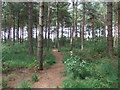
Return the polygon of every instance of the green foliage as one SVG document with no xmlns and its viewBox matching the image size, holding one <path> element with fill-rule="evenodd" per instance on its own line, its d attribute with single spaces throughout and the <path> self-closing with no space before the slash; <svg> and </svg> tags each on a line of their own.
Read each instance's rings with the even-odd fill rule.
<svg viewBox="0 0 120 90">
<path fill-rule="evenodd" d="M 117 67 L 118 65 L 117 60 L 115 57 L 114 60 L 109 58 L 102 58 L 98 60 L 93 60 L 91 61 L 80 58 L 80 56 L 71 55 L 71 57 L 68 53 L 68 55 L 65 55 L 62 61 L 64 61 L 65 68 L 65 72 L 68 78 L 64 80 L 63 80 L 62 84 L 63 88 L 114 88 L 118 87 L 118 76 L 117 78 L 118 71 L 118 67 Z M 83 53 L 85 53 L 84 51 Z"/>
<path fill-rule="evenodd" d="M 79 78 L 83 79 L 87 76 L 90 75 L 89 68 L 87 68 L 87 65 L 86 60 L 81 59 L 80 57 L 71 55 L 65 62 L 64 60 L 65 69 L 66 69 L 68 74 L 72 74 L 70 75 L 75 78 L 77 77 L 81 77 Z"/>
<path fill-rule="evenodd" d="M 22 44 L 17 42 L 13 44 L 14 43 L 8 42 L 10 43 L 3 43 L 2 46 L 2 57 L 3 69 L 2 67 L 3 72 L 6 72 L 11 69 L 18 68 L 29 68 L 34 67 L 38 68 L 39 66 L 39 61 L 36 60 L 36 56 L 37 58 L 36 54 L 30 55 L 29 55 L 28 51 L 29 53 L 28 46 L 28 41 L 24 41 Z M 43 51 L 44 50 L 44 62 L 45 66 L 48 66 L 53 64 L 54 62 L 55 64 L 55 58 L 51 52 L 52 51 L 45 52 L 46 51 L 44 47 Z M 37 49 L 36 42 L 34 42 L 34 52 L 37 52 Z"/>
<path fill-rule="evenodd" d="M 59 88 L 59 86 L 56 86 L 56 88 Z"/>
<path fill-rule="evenodd" d="M 27 82 L 23 81 L 22 81 L 18 87 L 19 88 L 23 89 L 24 90 L 29 89 L 27 90 L 31 90 L 30 86 Z"/>
<path fill-rule="evenodd" d="M 69 57 L 70 57 L 72 56 L 68 53 L 66 53 L 62 59 L 63 64 Z"/>
<path fill-rule="evenodd" d="M 2 87 L 7 88 L 8 84 L 8 81 L 3 79 L 2 82 Z"/>
<path fill-rule="evenodd" d="M 21 67 L 28 67 L 32 66 L 31 63 L 32 65 L 32 61 L 33 63 L 36 57 L 36 55 L 31 55 L 31 57 L 28 53 L 27 42 L 25 42 L 21 44 L 19 43 L 13 43 L 15 44 L 7 43 L 3 44 L 2 51 L 3 51 L 2 54 L 3 67 L 3 71 L 6 71 L 12 68 Z"/>
<path fill-rule="evenodd" d="M 32 76 L 32 80 L 33 82 L 37 82 L 38 81 L 38 77 L 36 73 L 35 72 Z"/>
<path fill-rule="evenodd" d="M 82 88 L 78 82 L 72 79 L 68 78 L 66 78 L 66 79 L 62 81 L 62 88 Z M 83 85 L 83 87 L 84 87 L 84 86 Z"/>
<path fill-rule="evenodd" d="M 55 58 L 52 53 L 53 52 L 47 51 L 48 52 L 44 54 L 44 62 L 45 66 L 49 66 L 55 63 Z"/>
</svg>

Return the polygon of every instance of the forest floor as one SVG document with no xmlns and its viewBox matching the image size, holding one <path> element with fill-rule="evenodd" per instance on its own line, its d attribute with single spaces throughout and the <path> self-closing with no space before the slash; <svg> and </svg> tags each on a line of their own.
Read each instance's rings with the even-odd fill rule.
<svg viewBox="0 0 120 90">
<path fill-rule="evenodd" d="M 61 87 L 61 83 L 63 76 L 64 68 L 63 64 L 61 60 L 63 58 L 63 54 L 56 49 L 52 49 L 52 52 L 55 57 L 56 61 L 56 63 L 48 67 L 44 67 L 44 70 L 40 71 L 37 71 L 38 79 L 39 79 L 38 82 L 31 82 L 31 77 L 33 73 L 35 73 L 34 69 L 32 68 L 18 68 L 20 69 L 16 68 L 15 70 L 12 70 L 5 74 L 3 74 L 3 78 L 7 80 L 8 82 L 8 87 L 11 88 L 17 88 L 20 84 L 23 81 L 27 81 L 29 82 L 31 86 L 29 87 L 34 88 L 56 88 L 57 86 Z"/>
<path fill-rule="evenodd" d="M 32 86 L 32 88 L 56 88 L 57 86 L 61 87 L 61 82 L 63 78 L 62 75 L 63 77 L 64 68 L 63 64 L 61 60 L 63 57 L 63 55 L 60 51 L 59 53 L 57 49 L 53 49 L 52 51 L 56 59 L 56 63 L 48 68 L 45 68 L 43 71 L 39 71 L 38 77 L 39 79 L 39 81 L 34 83 Z"/>
</svg>

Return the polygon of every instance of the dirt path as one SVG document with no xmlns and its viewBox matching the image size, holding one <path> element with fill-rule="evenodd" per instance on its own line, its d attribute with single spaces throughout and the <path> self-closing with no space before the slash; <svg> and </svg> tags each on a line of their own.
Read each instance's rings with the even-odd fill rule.
<svg viewBox="0 0 120 90">
<path fill-rule="evenodd" d="M 39 72 L 39 77 L 38 75 L 39 81 L 33 84 L 32 87 L 35 88 L 56 88 L 56 86 L 60 86 L 59 87 L 61 86 L 62 74 L 64 70 L 63 68 L 63 64 L 61 60 L 63 57 L 62 53 L 60 51 L 59 53 L 57 49 L 53 49 L 52 51 L 56 59 L 56 63 L 48 68 L 46 68 L 42 71 Z"/>
</svg>

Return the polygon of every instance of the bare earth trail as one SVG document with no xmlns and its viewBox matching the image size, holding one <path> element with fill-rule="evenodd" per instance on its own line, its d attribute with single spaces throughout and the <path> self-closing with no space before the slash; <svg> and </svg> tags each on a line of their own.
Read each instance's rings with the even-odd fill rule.
<svg viewBox="0 0 120 90">
<path fill-rule="evenodd" d="M 62 75 L 63 77 L 62 73 L 64 72 L 64 68 L 63 64 L 61 60 L 63 57 L 63 55 L 60 51 L 59 53 L 57 49 L 53 49 L 52 51 L 56 59 L 56 63 L 48 68 L 46 68 L 42 71 L 39 71 L 38 75 L 39 81 L 33 84 L 32 87 L 33 88 L 56 88 L 56 86 L 60 86 L 61 88 Z"/>
</svg>

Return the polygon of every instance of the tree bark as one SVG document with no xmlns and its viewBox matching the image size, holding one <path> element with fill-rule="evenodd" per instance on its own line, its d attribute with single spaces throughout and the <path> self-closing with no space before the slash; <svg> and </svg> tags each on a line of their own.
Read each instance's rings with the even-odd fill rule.
<svg viewBox="0 0 120 90">
<path fill-rule="evenodd" d="M 57 35 L 57 48 L 59 49 L 60 48 L 59 39 L 59 26 L 58 17 L 59 13 L 58 15 L 59 7 L 59 2 L 55 3 L 57 4 L 57 11 L 56 9 L 57 14 L 56 19 L 56 23 Z"/>
<path fill-rule="evenodd" d="M 22 36 L 21 37 L 23 43 L 24 40 L 24 27 L 22 27 Z"/>
<path fill-rule="evenodd" d="M 107 38 L 108 42 L 108 50 L 109 56 L 112 56 L 113 52 L 113 45 L 112 32 L 112 2 L 108 2 L 107 5 L 107 15 L 108 29 L 108 40 Z"/>
<path fill-rule="evenodd" d="M 72 36 L 72 30 L 70 25 L 70 40 Z"/>
<path fill-rule="evenodd" d="M 94 15 L 92 15 L 92 40 L 94 41 L 95 36 L 94 27 Z"/>
<path fill-rule="evenodd" d="M 22 31 L 20 27 L 20 36 L 19 34 L 20 38 L 19 39 L 20 43 L 22 43 L 22 35 L 21 37 Z"/>
<path fill-rule="evenodd" d="M 19 10 L 18 12 L 18 22 L 17 33 L 17 40 L 19 43 Z"/>
<path fill-rule="evenodd" d="M 105 19 L 104 23 L 105 25 L 103 27 L 103 37 L 106 41 L 106 28 L 107 22 L 106 18 L 107 20 L 107 15 L 105 15 L 104 18 Z"/>
<path fill-rule="evenodd" d="M 48 27 L 48 23 L 47 25 L 48 21 L 46 20 L 45 19 L 46 24 L 45 22 L 45 40 L 47 40 L 47 35 Z M 46 44 L 46 46 L 47 46 L 47 45 Z"/>
<path fill-rule="evenodd" d="M 39 22 L 38 29 L 39 33 L 38 34 L 38 47 L 37 58 L 40 62 L 39 65 L 39 69 L 42 70 L 43 70 L 43 30 L 44 24 L 43 26 L 44 22 L 44 14 L 43 16 L 44 10 L 44 4 L 43 0 L 40 2 L 39 16 Z"/>
<path fill-rule="evenodd" d="M 33 24 L 32 21 L 33 23 L 32 17 L 33 19 L 32 12 L 32 2 L 29 2 L 28 5 L 28 16 L 29 14 L 28 19 L 28 34 L 29 48 L 29 54 L 31 54 L 32 56 L 33 52 L 33 46 L 32 33 L 32 28 Z"/>
<path fill-rule="evenodd" d="M 62 18 L 62 23 L 61 24 L 62 28 L 61 33 L 61 37 L 60 46 L 63 46 L 63 42 L 64 44 L 63 39 L 63 35 L 64 31 L 63 33 L 64 23 L 64 18 Z"/>
<path fill-rule="evenodd" d="M 74 0 L 73 0 L 72 4 L 73 6 L 72 19 L 72 26 L 71 33 L 70 46 L 70 51 L 72 51 L 73 47 L 73 34 L 75 29 L 74 24 L 75 26 L 74 17 L 74 8 L 75 10 Z"/>
<path fill-rule="evenodd" d="M 48 29 L 48 33 L 47 46 L 47 50 L 49 50 L 50 44 L 50 16 L 51 12 L 50 7 L 50 1 L 48 4 L 48 27 L 47 25 Z"/>
<path fill-rule="evenodd" d="M 81 48 L 83 51 L 84 47 L 84 32 L 85 20 L 85 2 L 83 2 L 83 21 L 82 25 L 81 38 Z"/>
<path fill-rule="evenodd" d="M 14 22 L 13 29 L 13 42 L 15 42 L 15 17 L 13 17 Z"/>
<path fill-rule="evenodd" d="M 61 23 L 62 27 L 61 34 L 61 38 L 63 38 L 63 29 L 64 25 L 63 22 L 64 24 L 64 19 L 62 17 L 62 25 Z"/>
<path fill-rule="evenodd" d="M 120 59 L 120 53 L 119 55 L 120 51 L 120 2 L 118 2 L 118 56 Z M 120 76 L 120 73 L 119 74 Z M 119 83 L 120 85 L 120 82 Z"/>
<path fill-rule="evenodd" d="M 76 27 L 75 38 L 77 38 L 77 24 L 78 14 L 77 16 L 78 12 L 78 8 L 77 10 L 78 2 L 77 0 L 76 2 L 76 18 L 75 25 Z"/>
<path fill-rule="evenodd" d="M 7 29 L 6 24 L 7 26 L 6 19 L 6 14 L 5 12 L 5 19 L 4 17 L 5 21 L 4 30 L 5 28 L 4 33 L 4 42 L 6 42 L 6 33 Z"/>
<path fill-rule="evenodd" d="M 37 24 L 35 25 L 36 29 L 36 43 L 37 41 Z"/>
<path fill-rule="evenodd" d="M 11 26 L 9 26 L 8 31 L 8 38 L 10 41 L 11 31 Z"/>
<path fill-rule="evenodd" d="M 79 33 L 80 38 L 81 40 L 81 35 L 82 29 L 82 25 L 80 23 L 79 30 L 80 28 Z"/>
</svg>

